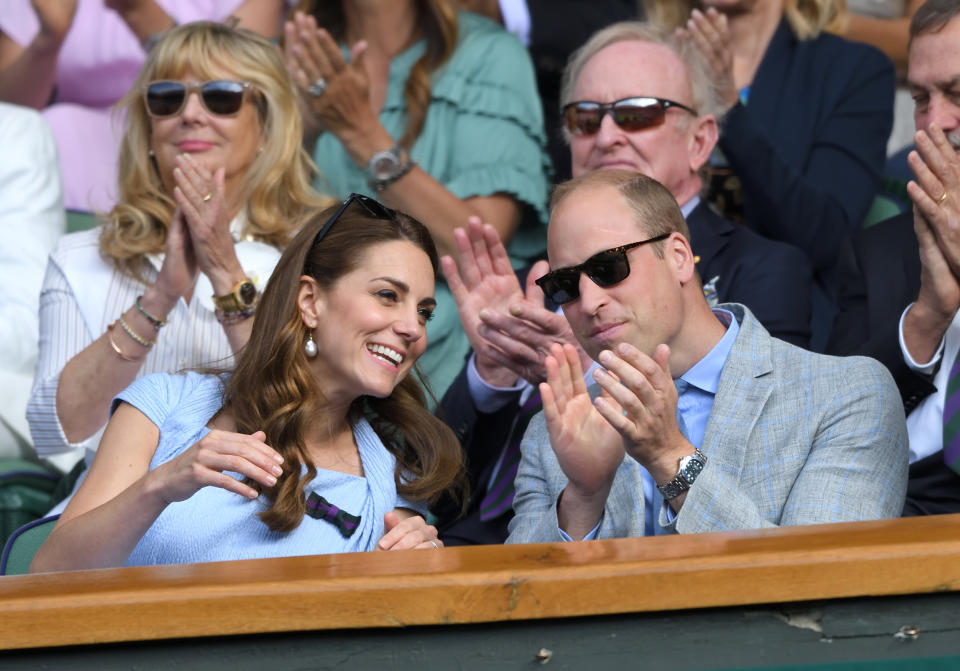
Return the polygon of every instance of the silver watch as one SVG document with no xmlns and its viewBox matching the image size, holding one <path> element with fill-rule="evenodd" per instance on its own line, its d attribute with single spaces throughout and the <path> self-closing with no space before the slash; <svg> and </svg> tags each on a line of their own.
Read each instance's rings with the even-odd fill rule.
<svg viewBox="0 0 960 671">
<path fill-rule="evenodd" d="M 706 464 L 707 458 L 699 449 L 695 449 L 694 453 L 681 458 L 679 462 L 678 472 L 674 479 L 662 485 L 658 485 L 658 489 L 665 500 L 671 500 L 690 488 Z"/>
<path fill-rule="evenodd" d="M 370 158 L 367 169 L 369 175 L 372 181 L 379 182 L 391 180 L 400 170 L 402 166 L 402 151 L 399 145 L 395 145 L 389 149 L 377 152 Z"/>
</svg>

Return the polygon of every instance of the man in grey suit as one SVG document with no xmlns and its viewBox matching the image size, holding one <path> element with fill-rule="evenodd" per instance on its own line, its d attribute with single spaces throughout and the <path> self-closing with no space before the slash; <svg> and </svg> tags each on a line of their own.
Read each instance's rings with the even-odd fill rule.
<svg viewBox="0 0 960 671">
<path fill-rule="evenodd" d="M 766 527 L 896 517 L 902 508 L 907 476 L 906 430 L 900 397 L 886 368 L 867 358 L 837 358 L 814 354 L 771 337 L 746 308 L 735 303 L 709 307 L 698 281 L 684 218 L 671 193 L 654 180 L 622 170 L 586 174 L 559 186 L 552 197 L 548 244 L 551 272 L 538 281 L 548 298 L 560 303 L 579 343 L 599 365 L 591 376 L 598 384 L 587 388 L 575 348 L 555 344 L 546 362 L 547 382 L 540 385 L 544 411 L 532 420 L 523 440 L 508 542 L 542 542 Z"/>
</svg>

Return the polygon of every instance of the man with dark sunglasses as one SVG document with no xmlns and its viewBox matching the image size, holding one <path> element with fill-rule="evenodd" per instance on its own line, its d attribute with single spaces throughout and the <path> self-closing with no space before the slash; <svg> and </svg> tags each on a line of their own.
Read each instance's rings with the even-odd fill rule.
<svg viewBox="0 0 960 671">
<path fill-rule="evenodd" d="M 906 429 L 897 391 L 888 372 L 875 361 L 863 357 L 835 358 L 812 353 L 772 337 L 743 304 L 727 303 L 711 308 L 703 294 L 685 222 L 672 194 L 656 181 L 629 171 L 599 171 L 560 185 L 552 196 L 548 241 L 550 270 L 539 283 L 551 298 L 558 301 L 581 347 L 598 364 L 585 379 L 576 349 L 554 344 L 546 361 L 547 382 L 540 385 L 544 411 L 532 419 L 522 442 L 509 542 L 543 542 L 743 529 L 898 517 L 906 485 Z"/>
<path fill-rule="evenodd" d="M 812 274 L 805 256 L 793 246 L 768 240 L 717 215 L 698 196 L 702 183 L 699 171 L 717 142 L 717 102 L 711 100 L 712 85 L 699 53 L 650 25 L 626 21 L 597 32 L 574 56 L 566 70 L 561 95 L 574 176 L 614 168 L 633 170 L 657 179 L 670 190 L 685 215 L 708 303 L 735 301 L 746 305 L 773 335 L 803 347 L 809 344 Z M 490 260 L 496 257 L 499 241 L 486 241 L 479 225 L 461 235 L 460 258 L 465 286 L 456 297 L 461 318 L 475 353 L 440 403 L 446 420 L 458 434 L 465 448 L 475 492 L 466 518 L 439 527 L 445 542 L 499 542 L 505 538 L 513 494 L 512 479 L 520 456 L 515 446 L 536 406 L 535 386 L 544 379 L 543 360 L 552 342 L 574 342 L 568 325 L 532 282 L 546 271 L 537 265 L 529 270 L 526 291 L 506 265 L 501 274 Z M 607 264 L 601 257 L 591 267 L 615 272 L 618 263 Z M 438 510 L 443 520 L 453 515 Z M 455 272 L 452 262 L 444 266 Z"/>
</svg>

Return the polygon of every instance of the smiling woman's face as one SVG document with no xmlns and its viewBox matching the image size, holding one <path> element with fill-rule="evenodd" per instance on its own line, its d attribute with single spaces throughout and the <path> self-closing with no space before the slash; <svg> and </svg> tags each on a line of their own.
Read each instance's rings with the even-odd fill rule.
<svg viewBox="0 0 960 671">
<path fill-rule="evenodd" d="M 406 375 L 427 347 L 426 324 L 435 306 L 433 269 L 426 252 L 405 239 L 374 244 L 366 249 L 355 269 L 341 277 L 328 292 L 319 292 L 316 305 L 318 323 L 313 332 L 319 352 L 313 363 L 325 398 L 349 401 L 362 395 L 387 397 Z"/>
<path fill-rule="evenodd" d="M 181 111 L 169 117 L 151 118 L 151 146 L 166 192 L 172 196 L 174 184 L 173 172 L 178 154 L 189 154 L 202 166 L 212 173 L 222 166 L 225 170 L 225 185 L 228 203 L 238 190 L 262 142 L 260 123 L 252 91 L 246 94 L 239 111 L 233 115 L 219 115 L 209 112 L 200 100 L 200 91 L 190 93 Z M 176 80 L 184 83 L 205 81 L 188 72 Z M 222 72 L 215 79 L 236 80 L 228 72 Z"/>
</svg>

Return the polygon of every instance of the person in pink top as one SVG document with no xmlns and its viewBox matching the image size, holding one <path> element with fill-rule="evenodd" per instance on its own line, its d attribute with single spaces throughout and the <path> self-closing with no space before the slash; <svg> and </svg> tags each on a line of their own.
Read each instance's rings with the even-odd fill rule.
<svg viewBox="0 0 960 671">
<path fill-rule="evenodd" d="M 122 129 L 121 119 L 113 117 L 112 107 L 129 89 L 146 59 L 146 52 L 165 31 L 175 25 L 198 20 L 224 20 L 271 37 L 277 34 L 285 5 L 283 0 L 3 0 L 3 10 L 0 14 L 0 100 L 42 110 L 53 131 L 59 154 L 63 181 L 65 206 L 69 209 L 109 211 L 116 202 L 116 161 Z"/>
</svg>

